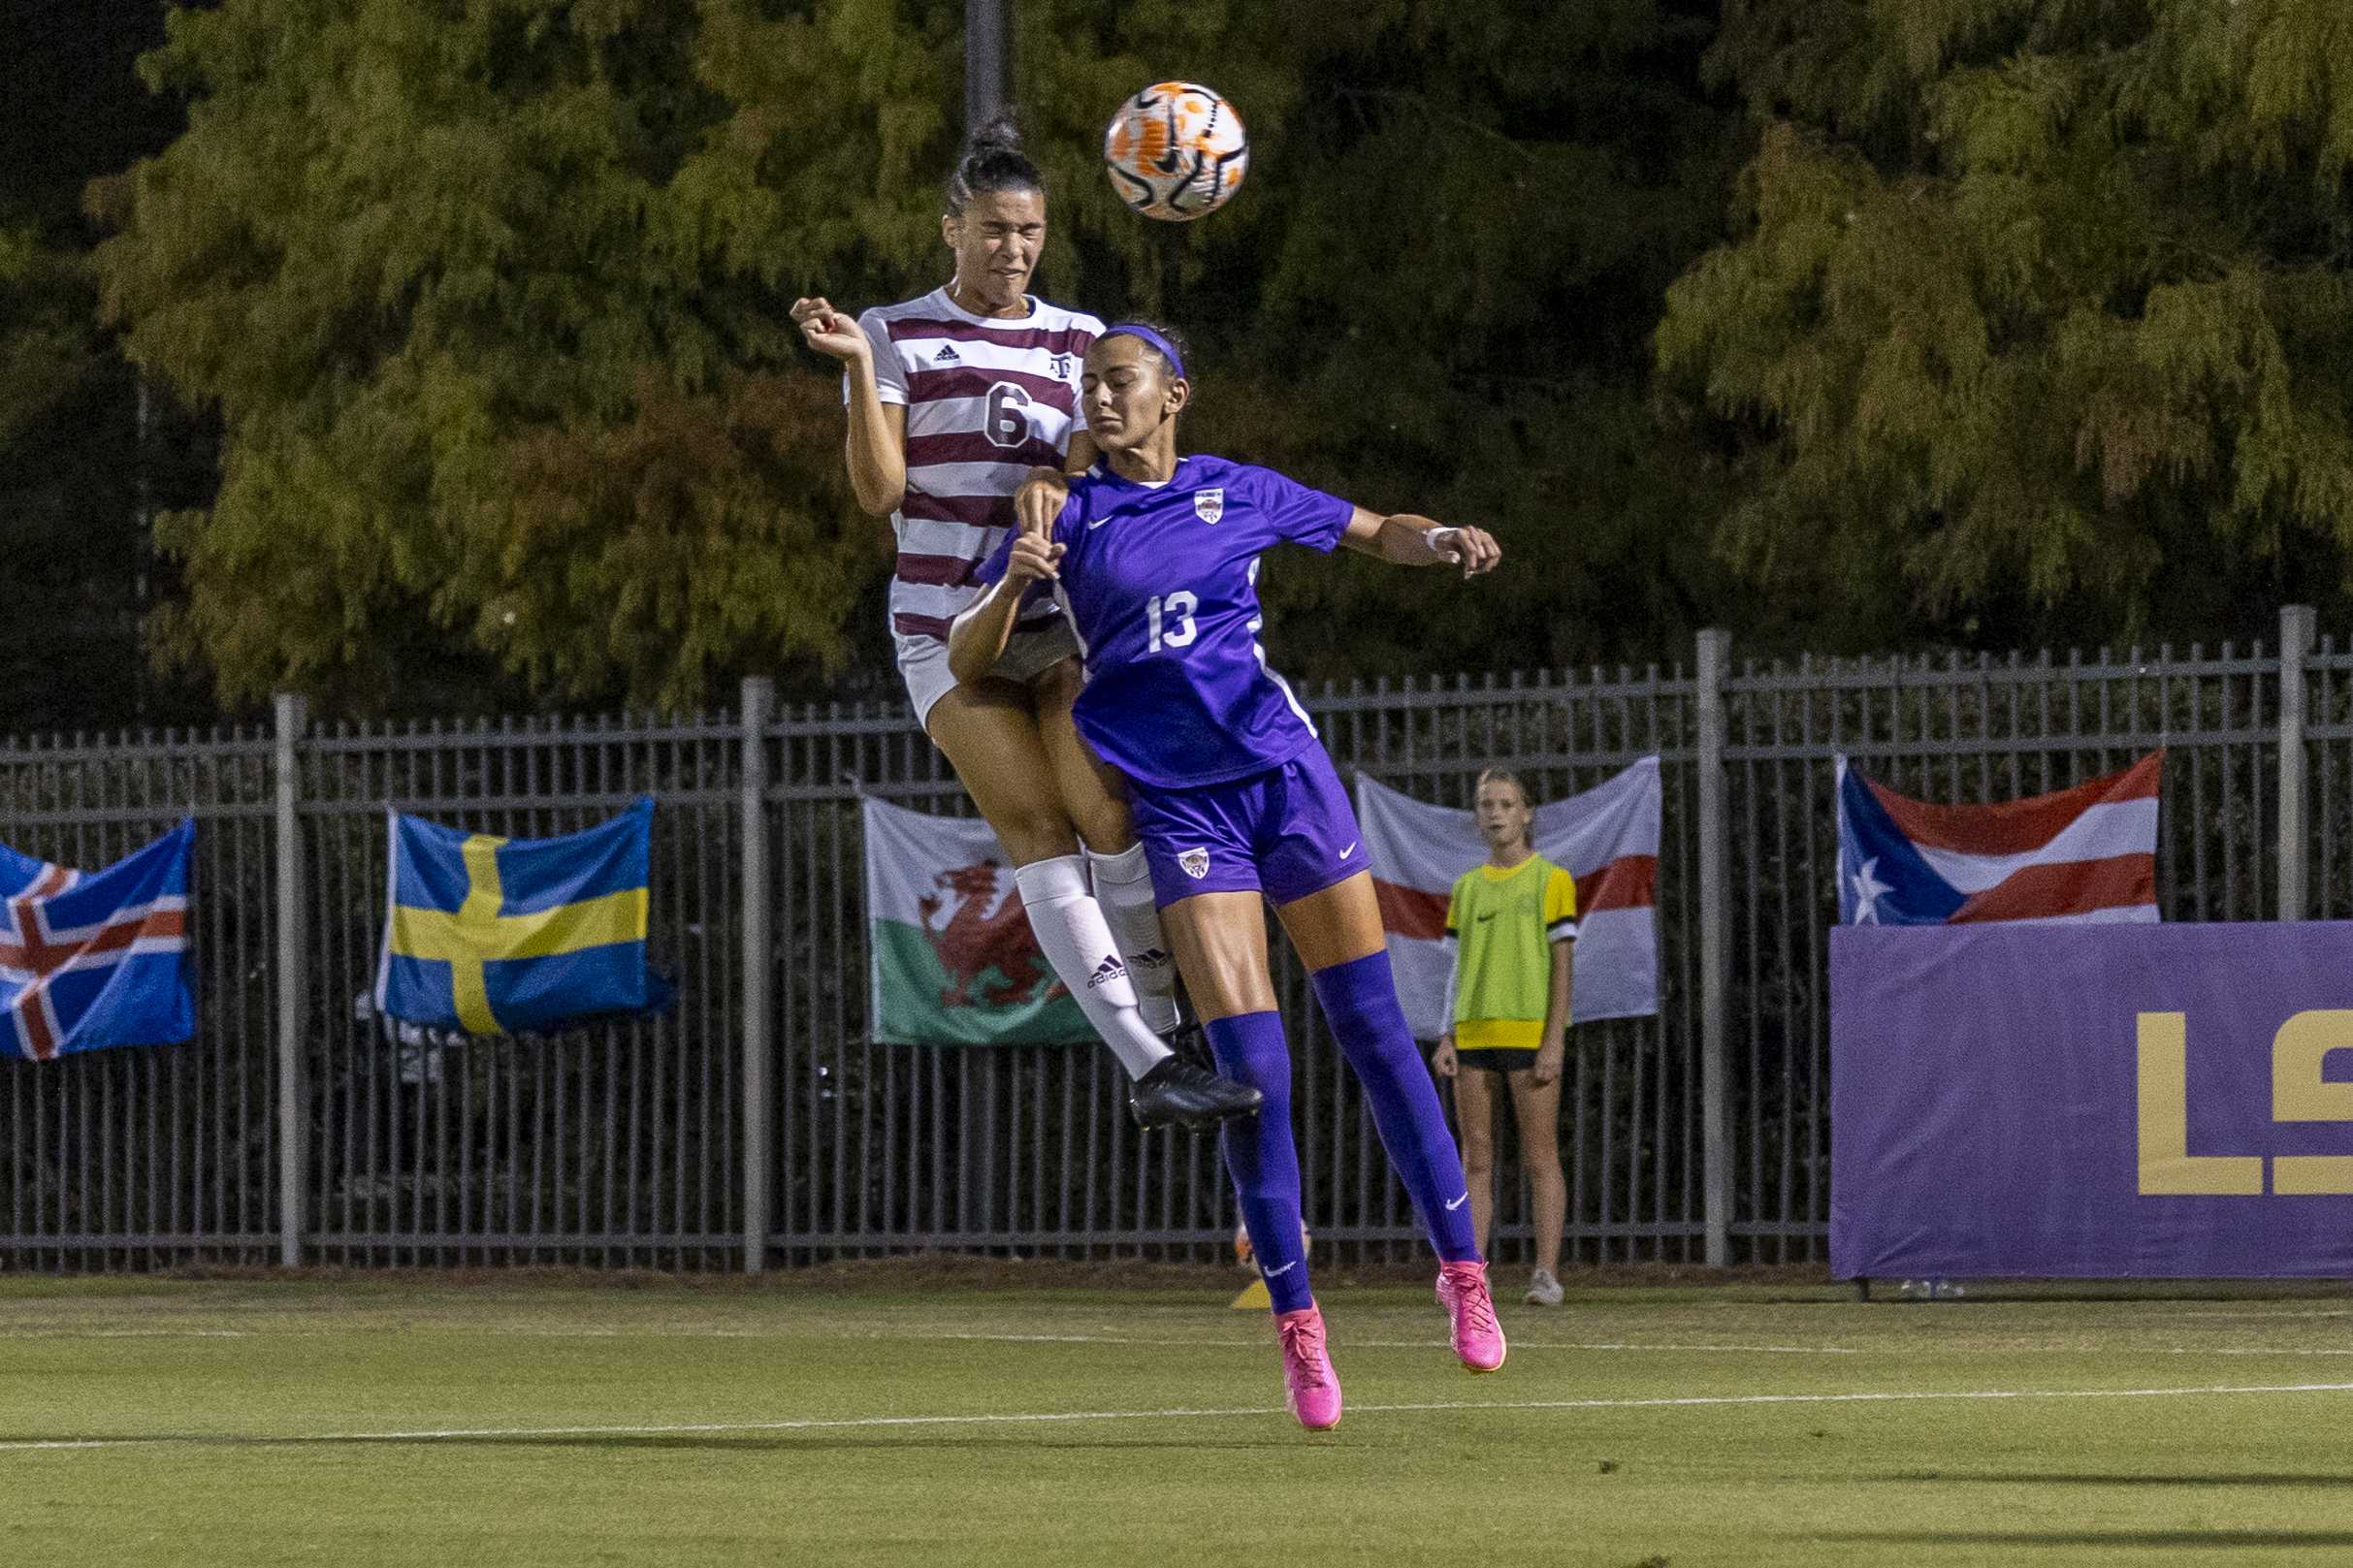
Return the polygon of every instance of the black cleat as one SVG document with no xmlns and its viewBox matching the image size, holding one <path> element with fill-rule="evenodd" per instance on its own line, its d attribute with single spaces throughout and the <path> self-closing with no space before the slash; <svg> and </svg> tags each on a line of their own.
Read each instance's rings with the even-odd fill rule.
<svg viewBox="0 0 2353 1568">
<path fill-rule="evenodd" d="M 1176 1056 L 1211 1072 L 1215 1072 L 1214 1058 L 1207 1038 L 1205 1026 L 1191 1016 L 1184 1016 L 1173 1031 L 1164 1033 L 1165 1041 Z"/>
<path fill-rule="evenodd" d="M 1192 1132 L 1206 1131 L 1224 1121 L 1258 1114 L 1264 1100 L 1260 1091 L 1216 1074 L 1179 1056 L 1172 1056 L 1154 1067 L 1131 1087 L 1130 1110 L 1138 1126 L 1149 1130 L 1177 1124 Z"/>
</svg>

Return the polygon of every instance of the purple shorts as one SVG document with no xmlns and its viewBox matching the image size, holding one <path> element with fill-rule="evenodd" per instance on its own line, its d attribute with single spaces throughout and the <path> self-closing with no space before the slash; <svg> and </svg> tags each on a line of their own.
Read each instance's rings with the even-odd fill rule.
<svg viewBox="0 0 2353 1568">
<path fill-rule="evenodd" d="M 1172 790 L 1131 783 L 1131 808 L 1152 879 L 1156 905 L 1162 908 L 1204 892 L 1259 891 L 1278 907 L 1326 889 L 1368 868 L 1350 800 L 1323 748 L 1312 744 L 1289 762 L 1229 783 Z"/>
</svg>

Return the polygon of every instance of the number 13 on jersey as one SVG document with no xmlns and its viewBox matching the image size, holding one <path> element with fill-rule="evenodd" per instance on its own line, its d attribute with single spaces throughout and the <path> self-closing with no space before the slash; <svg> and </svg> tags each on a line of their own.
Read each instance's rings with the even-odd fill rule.
<svg viewBox="0 0 2353 1568">
<path fill-rule="evenodd" d="M 1178 591 L 1163 595 L 1155 595 L 1146 603 L 1149 633 L 1149 653 L 1160 653 L 1164 647 L 1181 649 L 1195 642 L 1198 630 L 1193 612 L 1198 608 L 1198 597 L 1189 591 Z"/>
</svg>

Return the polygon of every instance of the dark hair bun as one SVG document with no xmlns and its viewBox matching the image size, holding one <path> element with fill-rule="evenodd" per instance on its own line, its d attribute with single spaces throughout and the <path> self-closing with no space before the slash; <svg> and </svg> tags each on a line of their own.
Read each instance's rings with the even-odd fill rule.
<svg viewBox="0 0 2353 1568">
<path fill-rule="evenodd" d="M 1021 136 L 1011 113 L 1003 113 L 970 132 L 944 191 L 948 212 L 960 215 L 973 196 L 996 191 L 1028 190 L 1044 194 L 1044 179 L 1036 165 L 1021 149 Z"/>
<path fill-rule="evenodd" d="M 980 154 L 998 151 L 1019 153 L 1022 144 L 1018 128 L 1011 113 L 1001 113 L 992 119 L 971 131 L 964 145 L 963 158 L 969 160 Z"/>
</svg>

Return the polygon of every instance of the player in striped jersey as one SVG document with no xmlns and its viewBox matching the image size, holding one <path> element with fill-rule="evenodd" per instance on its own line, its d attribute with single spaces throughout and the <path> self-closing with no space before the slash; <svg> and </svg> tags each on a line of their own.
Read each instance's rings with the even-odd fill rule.
<svg viewBox="0 0 2353 1568">
<path fill-rule="evenodd" d="M 1015 519 L 1014 494 L 1027 476 L 1093 457 L 1076 403 L 1080 361 L 1103 326 L 1097 318 L 1044 303 L 1025 292 L 1047 233 L 1045 184 L 1007 120 L 974 133 L 948 182 L 942 233 L 956 261 L 951 282 L 916 300 L 868 310 L 854 323 L 822 298 L 796 301 L 791 315 L 811 346 L 845 365 L 848 472 L 861 509 L 892 518 L 898 552 L 889 601 L 897 658 L 919 721 L 950 760 L 1015 865 L 1015 881 L 1032 928 L 1050 964 L 1132 1077 L 1131 1105 L 1140 1124 L 1202 1127 L 1258 1111 L 1261 1094 L 1174 1056 L 1159 1036 L 1175 1027 L 1174 970 L 1158 926 L 1148 871 L 1116 778 L 1092 755 L 1070 718 L 1082 679 L 1069 624 L 1049 597 L 1026 608 L 989 678 L 960 689 L 947 663 L 949 623 L 976 594 L 973 573 Z"/>
</svg>

